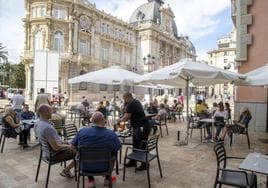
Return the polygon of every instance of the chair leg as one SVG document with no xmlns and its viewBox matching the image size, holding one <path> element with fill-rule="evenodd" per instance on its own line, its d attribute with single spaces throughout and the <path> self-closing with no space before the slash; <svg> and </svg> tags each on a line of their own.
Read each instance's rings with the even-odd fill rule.
<svg viewBox="0 0 268 188">
<path fill-rule="evenodd" d="M 248 149 L 250 149 L 250 142 L 248 132 L 246 133 L 248 145 Z"/>
<path fill-rule="evenodd" d="M 75 177 L 75 181 L 77 181 L 77 164 L 75 158 L 74 161 L 74 171 Z"/>
<path fill-rule="evenodd" d="M 42 155 L 40 154 L 39 160 L 38 164 L 37 169 L 35 180 L 35 182 L 37 182 L 40 169 L 41 161 Z"/>
<path fill-rule="evenodd" d="M 122 158 L 122 146 L 119 152 L 119 162 L 121 165 Z"/>
<path fill-rule="evenodd" d="M 0 147 L 1 149 L 3 135 L 1 131 L 0 142 Z"/>
<path fill-rule="evenodd" d="M 191 132 L 190 137 L 192 138 L 193 129 L 191 129 Z"/>
<path fill-rule="evenodd" d="M 230 147 L 231 147 L 233 140 L 233 133 L 231 133 L 230 136 Z"/>
<path fill-rule="evenodd" d="M 213 188 L 217 188 L 217 181 L 215 181 L 214 184 Z"/>
<path fill-rule="evenodd" d="M 148 162 L 146 164 L 147 175 L 148 183 L 148 187 L 150 188 L 151 187 L 150 180 L 149 166 L 150 166 Z"/>
<path fill-rule="evenodd" d="M 169 135 L 168 130 L 167 124 L 165 124 L 166 128 L 167 135 Z"/>
<path fill-rule="evenodd" d="M 163 137 L 162 133 L 162 129 L 160 124 L 159 126 L 160 132 L 161 137 Z"/>
<path fill-rule="evenodd" d="M 112 174 L 110 174 L 109 179 L 109 187 L 112 188 Z"/>
<path fill-rule="evenodd" d="M 3 153 L 3 151 L 5 143 L 6 136 L 4 134 L 3 136 L 1 135 L 3 138 L 2 137 L 3 141 L 2 139 L 1 153 Z"/>
<path fill-rule="evenodd" d="M 158 156 L 157 155 L 158 166 L 160 174 L 160 177 L 163 178 L 162 173 L 162 171 L 160 161 Z"/>
<path fill-rule="evenodd" d="M 77 180 L 77 188 L 79 188 L 80 178 L 80 173 L 78 171 Z"/>
<path fill-rule="evenodd" d="M 123 181 L 125 181 L 125 170 L 126 166 L 125 168 L 126 162 L 126 158 L 124 158 L 123 169 Z"/>
<path fill-rule="evenodd" d="M 47 188 L 48 186 L 49 178 L 50 174 L 50 170 L 51 166 L 49 163 L 48 168 L 46 182 L 46 186 L 45 187 Z"/>
<path fill-rule="evenodd" d="M 200 136 L 201 142 L 202 144 L 203 136 L 202 138 L 203 133 L 202 135 L 202 129 L 200 129 Z"/>
<path fill-rule="evenodd" d="M 82 184 L 83 186 L 81 187 L 85 188 L 85 176 L 83 174 L 82 179 Z"/>
</svg>

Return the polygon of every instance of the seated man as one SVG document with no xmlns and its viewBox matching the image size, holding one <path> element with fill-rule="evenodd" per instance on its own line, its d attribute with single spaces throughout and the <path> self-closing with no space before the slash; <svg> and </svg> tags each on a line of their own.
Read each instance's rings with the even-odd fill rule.
<svg viewBox="0 0 268 188">
<path fill-rule="evenodd" d="M 98 111 L 93 114 L 91 119 L 93 124 L 95 124 L 93 126 L 89 128 L 85 128 L 81 129 L 71 143 L 74 148 L 76 149 L 80 146 L 98 147 L 103 148 L 114 150 L 116 156 L 116 152 L 121 149 L 121 143 L 117 136 L 112 130 L 106 129 L 105 125 L 106 121 L 103 114 Z M 93 164 L 86 164 L 81 167 L 82 171 L 99 172 L 104 171 L 108 169 L 108 164 L 102 164 L 104 165 L 97 164 L 91 165 Z M 89 187 L 95 187 L 95 181 L 94 177 L 90 176 L 88 177 L 89 181 Z M 104 182 L 104 186 L 109 185 L 109 176 L 106 176 Z"/>
<path fill-rule="evenodd" d="M 161 124 L 160 123 L 160 120 L 163 120 L 164 115 L 167 115 L 167 110 L 166 112 L 165 106 L 164 104 L 160 104 L 160 108 L 156 116 L 151 119 L 153 120 L 149 120 L 152 126 L 153 130 L 153 134 L 155 134 L 157 130 L 157 125 Z"/>
<path fill-rule="evenodd" d="M 29 105 L 27 104 L 25 104 L 23 110 L 23 112 L 21 114 L 21 120 L 29 120 L 34 118 L 35 116 L 34 112 L 29 110 Z"/>
<path fill-rule="evenodd" d="M 43 153 L 43 157 L 47 157 L 51 160 L 64 160 L 73 159 L 75 155 L 75 152 L 71 149 L 71 145 L 66 144 L 62 142 L 56 131 L 49 119 L 51 119 L 52 113 L 52 109 L 49 105 L 45 104 L 42 104 L 38 109 L 38 113 L 40 116 L 40 121 L 36 124 L 35 129 L 36 136 L 37 136 L 42 146 Z M 65 177 L 72 178 L 73 176 L 70 171 L 74 166 L 74 161 L 73 161 L 59 174 Z"/>
<path fill-rule="evenodd" d="M 208 118 L 208 110 L 207 106 L 202 100 L 198 100 L 196 106 L 195 111 L 198 117 L 199 116 L 201 118 Z"/>
<path fill-rule="evenodd" d="M 252 116 L 248 108 L 247 107 L 243 107 L 241 110 L 241 113 L 238 121 L 235 121 L 234 119 L 234 124 L 224 126 L 223 133 L 220 139 L 220 141 L 224 141 L 224 139 L 226 135 L 226 133 L 243 133 L 248 125 L 252 117 Z"/>
</svg>

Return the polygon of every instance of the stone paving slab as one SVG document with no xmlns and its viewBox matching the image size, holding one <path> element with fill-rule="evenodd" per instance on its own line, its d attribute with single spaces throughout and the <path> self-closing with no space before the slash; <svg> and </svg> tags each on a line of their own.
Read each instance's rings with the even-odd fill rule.
<svg viewBox="0 0 268 188">
<path fill-rule="evenodd" d="M 190 147 L 184 146 L 178 146 L 177 137 L 177 131 L 179 128 L 183 135 L 185 131 L 186 123 L 168 123 L 170 136 L 168 136 L 163 132 L 164 137 L 159 139 L 159 149 L 163 175 L 164 176 L 161 180 L 156 160 L 151 162 L 150 171 L 152 188 L 191 188 L 202 187 L 206 188 L 213 187 L 216 169 L 216 159 L 213 150 L 213 143 L 200 143 L 200 131 L 194 131 L 193 136 L 189 143 Z M 38 183 L 34 182 L 35 175 L 39 156 L 39 146 L 31 149 L 22 150 L 15 139 L 8 139 L 5 146 L 4 153 L 0 154 L 0 188 L 41 188 L 45 186 L 45 181 L 47 169 L 47 165 L 42 162 Z M 244 157 L 250 152 L 258 150 L 268 154 L 268 145 L 259 141 L 258 138 L 268 138 L 268 134 L 251 132 L 250 135 L 252 149 L 247 149 L 247 144 L 246 137 L 242 136 L 235 137 L 232 148 L 228 145 L 227 140 L 225 144 L 228 156 L 240 156 Z M 126 181 L 122 182 L 122 165 L 119 165 L 119 171 L 120 175 L 117 176 L 117 181 L 113 187 L 118 188 L 143 188 L 147 187 L 147 177 L 145 171 L 135 173 L 133 168 L 127 168 L 126 173 Z M 58 175 L 63 168 L 59 165 L 54 165 L 51 169 L 49 187 L 66 188 L 72 188 L 77 186 L 73 179 L 67 179 Z M 258 174 L 258 187 L 265 188 L 266 176 Z M 96 177 L 97 187 L 103 187 L 103 177 Z M 240 161 L 236 161 L 229 164 L 232 168 L 238 168 Z"/>
</svg>

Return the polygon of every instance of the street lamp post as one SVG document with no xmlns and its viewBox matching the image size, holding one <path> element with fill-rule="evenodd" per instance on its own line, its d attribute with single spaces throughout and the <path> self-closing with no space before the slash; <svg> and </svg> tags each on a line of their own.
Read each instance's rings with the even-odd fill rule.
<svg viewBox="0 0 268 188">
<path fill-rule="evenodd" d="M 148 54 L 146 59 L 146 57 L 143 57 L 144 66 L 145 65 L 149 66 L 148 67 L 148 72 L 152 71 L 151 70 L 150 66 L 151 68 L 151 65 L 153 65 L 153 69 L 154 71 L 155 61 L 155 57 L 150 55 L 151 54 Z"/>
</svg>

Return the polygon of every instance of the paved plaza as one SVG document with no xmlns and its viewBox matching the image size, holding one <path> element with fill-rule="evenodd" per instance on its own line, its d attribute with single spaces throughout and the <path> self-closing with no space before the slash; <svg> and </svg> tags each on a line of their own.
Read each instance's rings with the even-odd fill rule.
<svg viewBox="0 0 268 188">
<path fill-rule="evenodd" d="M 201 187 L 208 188 L 213 186 L 216 170 L 216 159 L 213 150 L 213 143 L 200 143 L 200 136 L 198 130 L 194 131 L 193 136 L 188 146 L 178 146 L 177 137 L 177 129 L 181 131 L 181 138 L 184 138 L 186 123 L 177 122 L 168 124 L 169 130 L 169 136 L 164 133 L 162 138 L 159 139 L 160 158 L 164 177 L 161 180 L 159 173 L 156 160 L 152 162 L 150 168 L 152 188 L 190 188 Z M 23 150 L 18 146 L 18 142 L 13 139 L 8 139 L 4 151 L 0 156 L 0 188 L 40 188 L 45 186 L 45 181 L 47 169 L 47 165 L 42 163 L 38 181 L 36 184 L 34 181 L 39 154 L 39 147 Z M 245 157 L 249 152 L 260 151 L 263 153 L 268 153 L 268 145 L 260 142 L 258 138 L 268 138 L 268 133 L 263 133 L 250 132 L 251 150 L 248 149 L 247 144 L 246 137 L 242 135 L 235 137 L 232 149 L 228 144 L 228 138 L 225 142 L 228 155 Z M 147 179 L 145 171 L 134 172 L 134 168 L 128 168 L 126 171 L 126 181 L 122 182 L 122 165 L 120 164 L 119 169 L 119 173 L 117 180 L 113 187 L 121 188 L 126 187 L 130 188 L 147 187 Z M 66 188 L 72 188 L 77 186 L 73 179 L 67 179 L 59 175 L 62 168 L 59 164 L 51 167 L 51 174 L 49 183 L 49 187 Z M 265 188 L 266 176 L 258 174 L 258 187 Z M 103 187 L 103 178 L 96 177 L 97 187 Z M 233 168 L 238 168 L 241 161 L 237 161 L 227 164 Z"/>
</svg>

